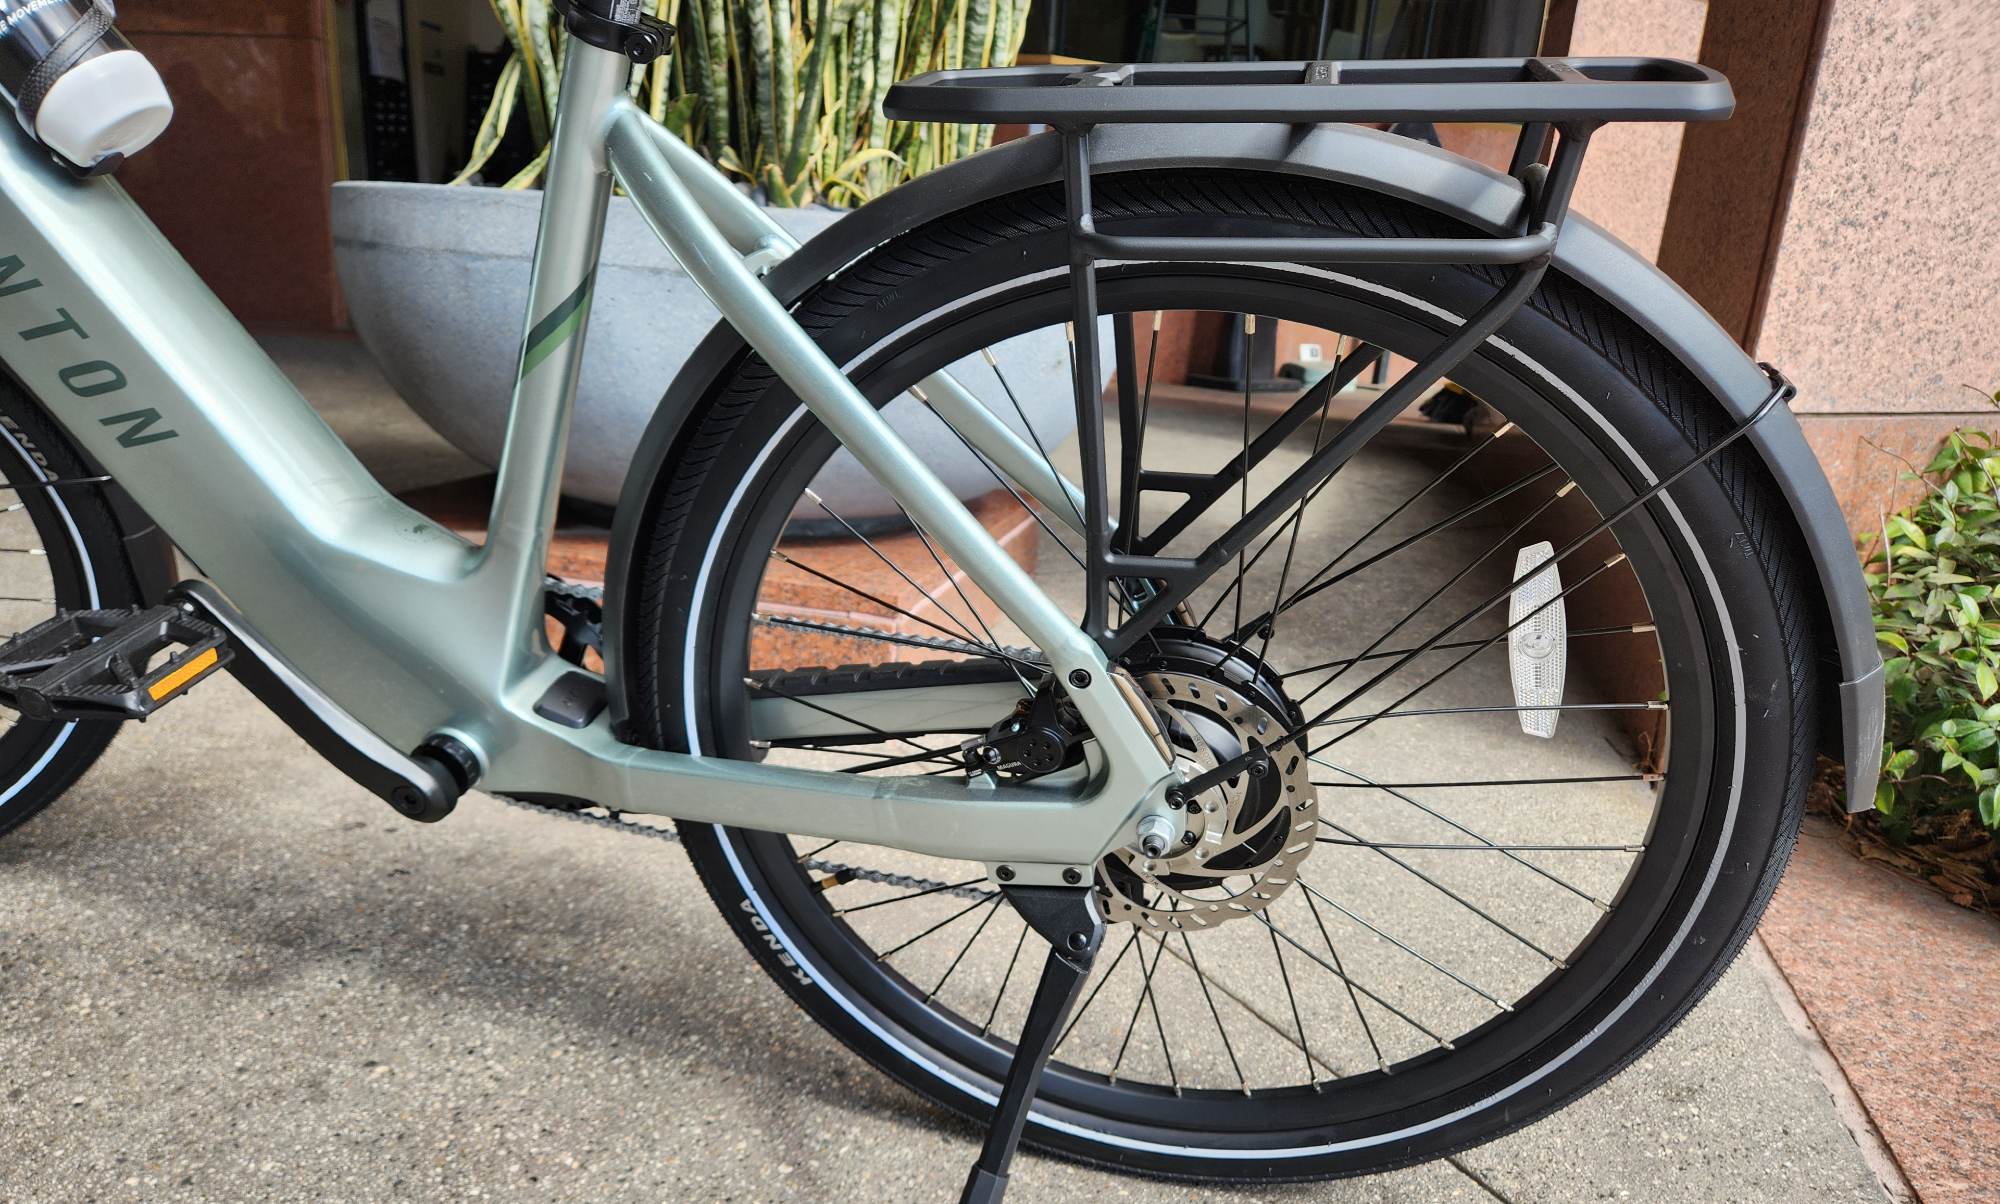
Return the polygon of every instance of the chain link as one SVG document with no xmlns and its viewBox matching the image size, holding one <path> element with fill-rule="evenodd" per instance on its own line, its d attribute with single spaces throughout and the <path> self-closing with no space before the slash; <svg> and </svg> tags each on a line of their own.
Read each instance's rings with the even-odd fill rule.
<svg viewBox="0 0 2000 1204">
<path fill-rule="evenodd" d="M 991 898 L 994 892 L 969 885 L 956 885 L 814 858 L 801 863 L 807 870 L 832 876 L 845 875 L 852 879 L 909 889 L 929 891 L 974 900 Z M 537 803 L 496 793 L 493 797 L 513 807 L 638 836 L 650 837 L 673 843 L 683 843 L 676 829 L 656 827 L 625 818 L 621 813 L 595 814 Z"/>
</svg>

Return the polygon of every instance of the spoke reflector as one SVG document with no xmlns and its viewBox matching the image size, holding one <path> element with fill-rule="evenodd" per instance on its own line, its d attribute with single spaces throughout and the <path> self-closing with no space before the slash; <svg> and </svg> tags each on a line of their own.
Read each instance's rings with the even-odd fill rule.
<svg viewBox="0 0 2000 1204">
<path fill-rule="evenodd" d="M 1509 662 L 1516 705 L 1523 708 L 1559 706 L 1562 700 L 1566 667 L 1566 623 L 1558 565 L 1551 563 L 1554 553 L 1551 543 L 1544 541 L 1519 549 L 1513 579 L 1522 583 L 1513 590 L 1509 610 Z M 1560 711 L 1524 709 L 1518 714 L 1523 732 L 1546 739 L 1554 735 Z"/>
</svg>

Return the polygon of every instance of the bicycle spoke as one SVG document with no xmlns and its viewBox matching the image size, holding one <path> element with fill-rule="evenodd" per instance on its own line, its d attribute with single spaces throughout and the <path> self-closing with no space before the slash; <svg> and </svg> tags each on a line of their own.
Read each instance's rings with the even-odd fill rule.
<svg viewBox="0 0 2000 1204">
<path fill-rule="evenodd" d="M 938 923 L 889 950 L 876 955 L 874 960 L 879 963 L 970 913 L 974 910 L 993 901 L 992 897 L 980 899 L 947 919 Z M 970 881 L 960 886 L 971 885 Z M 999 896 L 1000 892 L 994 892 L 994 896 Z M 898 899 L 884 902 L 902 901 Z M 984 879 L 976 879 L 971 882 L 976 882 Z"/>
<path fill-rule="evenodd" d="M 1640 853 L 1645 851 L 1645 845 L 1573 845 L 1426 843 L 1412 843 L 1338 839 L 1326 837 L 1315 837 L 1315 843 L 1347 847 L 1406 850 L 1506 852 L 1539 851 Z"/>
<path fill-rule="evenodd" d="M 1011 982 L 1011 978 L 1023 947 L 1030 928 L 1027 924 L 1023 923 L 1013 954 L 1001 979 L 999 988 L 995 995 L 989 1014 L 980 1030 L 980 1035 L 984 1037 L 990 1033 L 999 1009 Z"/>
<path fill-rule="evenodd" d="M 1385 659 L 1402 656 L 1416 650 L 1406 648 L 1375 652 L 1366 655 L 1337 659 L 1276 675 L 1282 680 L 1337 667 L 1343 667 L 1369 660 Z M 1648 623 L 1599 628 L 1568 631 L 1568 639 L 1615 634 L 1648 633 L 1656 631 L 1656 626 Z M 1482 639 L 1434 644 L 1428 651 L 1442 651 L 1469 648 L 1484 648 L 1491 645 L 1491 641 Z"/>
<path fill-rule="evenodd" d="M 1378 1068 L 1386 1074 L 1391 1073 L 1389 1067 L 1365 1014 L 1359 1002 L 1359 997 L 1351 981 L 1347 978 L 1336 947 L 1319 913 L 1312 893 L 1307 893 L 1306 898 L 1309 909 L 1334 961 L 1335 973 L 1343 985 L 1365 1036 L 1375 1056 Z"/>
<path fill-rule="evenodd" d="M 1568 777 L 1507 779 L 1460 782 L 1428 782 L 1376 783 L 1366 780 L 1351 782 L 1327 782 L 1315 780 L 1312 784 L 1323 788 L 1367 789 L 1423 789 L 1595 783 L 1634 781 L 1656 782 L 1664 779 L 1664 775 L 1657 773 Z"/>
<path fill-rule="evenodd" d="M 879 907 L 945 892 L 955 891 L 974 886 L 987 879 L 983 876 L 960 883 L 941 884 L 908 894 L 846 908 L 834 909 L 832 915 L 844 916 Z M 989 896 L 980 898 L 973 906 L 977 906 L 1000 896 L 998 891 Z"/>
<path fill-rule="evenodd" d="M 1306 1050 L 1294 1033 L 1277 1020 L 1265 1014 L 1255 1002 L 1229 984 L 1210 977 L 1208 981 L 1211 989 L 1233 1002 L 1246 1014 L 1263 1026 L 1276 1038 L 1299 1049 L 1335 1077 L 1341 1076 L 1344 1072 L 1339 1066 L 1316 1053 Z M 1188 964 L 1186 956 L 1169 945 L 1166 952 L 1184 965 Z"/>
<path fill-rule="evenodd" d="M 933 629 L 948 637 L 955 639 L 966 638 L 978 647 L 978 642 L 963 630 L 953 631 L 812 567 L 774 548 L 770 553 L 770 558 L 789 565 L 864 599 Z M 996 649 L 987 651 L 989 655 L 1006 658 L 1005 653 Z"/>
<path fill-rule="evenodd" d="M 799 856 L 796 860 L 801 864 L 814 858 L 836 845 L 842 843 L 842 840 L 837 838 L 819 846 L 809 852 Z"/>
<path fill-rule="evenodd" d="M 991 921 L 1000 911 L 998 904 L 1004 896 L 999 892 L 995 892 L 994 901 L 996 906 L 981 921 L 965 944 L 949 965 L 937 983 L 925 997 L 925 1002 L 928 1003 L 935 998 Z"/>
<path fill-rule="evenodd" d="M 1515 424 L 1508 422 L 1435 476 L 1347 546 L 1300 587 L 1301 592 L 1312 588 L 1322 574 L 1330 570 L 1396 519 L 1409 507 L 1430 493 L 1481 452 L 1515 429 Z M 1553 469 L 1552 464 L 1516 484 L 1522 484 Z M 1481 508 L 1500 498 L 1493 495 L 1474 504 Z M 1296 596 L 1283 604 L 1288 607 L 1304 599 Z M 1453 519 L 1461 519 L 1467 515 L 1460 513 Z M 1516 486 L 1508 486 L 1510 492 Z"/>
<path fill-rule="evenodd" d="M 803 497 L 824 511 L 867 548 L 921 597 L 926 598 L 960 627 L 960 635 L 977 644 L 978 639 L 957 615 L 944 606 L 942 602 L 916 583 L 908 574 L 846 520 L 834 511 L 811 489 L 802 490 Z M 904 511 L 904 520 L 914 523 Z M 950 573 L 946 573 L 947 582 L 951 581 Z M 918 535 L 922 536 L 921 528 L 917 528 Z"/>
<path fill-rule="evenodd" d="M 1315 896 L 1365 928 L 1393 944 L 1491 1003 L 1502 1011 L 1511 1012 L 1515 1010 L 1512 1006 L 1489 993 L 1431 959 L 1376 925 L 1364 919 L 1308 884 L 1300 882 L 1310 896 Z"/>
<path fill-rule="evenodd" d="M 949 768 L 963 768 L 963 763 L 954 759 L 944 750 L 934 750 L 893 758 L 881 759 L 869 763 L 842 767 L 838 772 L 855 774 L 919 763 L 930 763 L 943 765 Z M 845 752 L 846 750 L 830 749 L 823 751 Z"/>
<path fill-rule="evenodd" d="M 1048 449 L 1030 421 L 1000 366 L 989 348 L 981 347 L 981 354 L 995 375 L 1028 434 L 1031 442 L 1059 484 L 1064 481 L 1056 470 Z M 1063 494 L 1077 518 L 1080 526 L 1084 523 L 1082 512 L 1077 509 L 1075 497 L 1065 488 Z M 1072 367 L 1068 379 L 1074 382 L 1073 360 L 1074 352 L 1073 331 L 1069 342 Z M 1072 384 L 1072 399 L 1075 390 Z"/>
<path fill-rule="evenodd" d="M 1498 845 L 1473 830 L 1399 791 L 1377 785 L 1376 787 L 1405 803 L 1416 808 L 1487 846 L 1499 849 Z M 1610 904 L 1597 898 L 1546 870 L 1508 851 L 1509 859 L 1535 872 L 1606 912 L 1610 911 Z M 1310 761 L 1368 783 L 1368 778 L 1357 772 L 1313 756 Z"/>
<path fill-rule="evenodd" d="M 1275 929 L 1270 929 L 1273 951 L 1298 1034 L 1300 1048 L 1304 1053 L 1308 1077 L 1316 1091 L 1320 1089 L 1298 1004 L 1283 957 L 1282 949 L 1278 942 Z"/>
<path fill-rule="evenodd" d="M 923 394 L 914 386 L 908 391 L 926 406 L 979 462 L 995 480 L 1073 560 L 1079 568 L 1085 567 L 1083 559 L 1055 530 L 1006 478 L 988 456 L 973 444 L 934 408 Z"/>
<path fill-rule="evenodd" d="M 775 675 L 761 682 L 754 678 L 744 678 L 744 683 L 753 689 L 762 689 L 780 698 L 803 706 L 844 722 L 852 723 L 887 740 L 905 743 L 927 755 L 935 755 L 937 750 L 925 748 L 907 737 L 897 736 L 862 720 L 831 709 L 799 696 L 787 694 L 769 683 L 775 679 Z"/>
<path fill-rule="evenodd" d="M 1467 663 L 1487 646 L 1495 644 L 1567 596 L 1626 559 L 1624 552 L 1619 552 L 1495 635 L 1405 694 L 1379 713 L 1377 718 L 1399 713 L 1396 708 L 1431 687 Z M 1322 713 L 1322 717 L 1357 698 L 1363 691 L 1384 680 L 1408 661 L 1404 661 L 1385 670 L 1370 682 L 1350 693 L 1340 702 Z M 1649 702 L 1642 704 L 1596 704 L 1598 709 L 1665 709 L 1666 703 Z M 1336 736 L 1310 751 L 1316 752 L 1351 736 L 1375 722 L 1371 719 Z M 1493 604 L 1489 602 L 1440 634 L 1448 634 L 1456 627 L 1477 617 Z M 1517 707 L 1512 710 L 1531 710 L 1543 708 Z"/>
<path fill-rule="evenodd" d="M 1165 940 L 1163 935 L 1159 940 L 1160 950 L 1156 955 L 1152 967 L 1146 967 L 1142 945 L 1140 949 L 1139 962 L 1143 974 L 1140 994 L 1135 1006 L 1108 1077 L 1110 1081 L 1115 1082 L 1131 1038 L 1135 1032 L 1138 1016 L 1151 996 L 1151 986 L 1153 974 L 1158 967 Z"/>
<path fill-rule="evenodd" d="M 1442 1037 L 1361 983 L 1324 961 L 1289 934 L 1280 929 L 1261 911 L 1253 915 L 1275 934 L 1327 971 L 1334 974 L 1344 982 L 1420 1032 L 1446 1050 L 1455 1049 L 1452 1042 Z"/>
<path fill-rule="evenodd" d="M 941 556 L 926 534 L 899 505 L 898 510 L 910 521 L 916 533 L 946 581 L 958 595 L 986 637 L 987 646 L 999 648 L 999 641 L 959 583 L 957 576 L 947 568 Z M 1024 690 L 1033 695 L 1034 688 L 1016 666 L 1009 660 L 1009 667 Z"/>
<path fill-rule="evenodd" d="M 1666 711 L 1670 704 L 1658 701 L 1631 703 L 1516 705 L 1502 705 L 1440 708 L 1406 711 L 1389 708 L 1363 715 L 1324 718 L 1305 724 L 1307 728 L 1353 724 L 1369 724 L 1383 719 L 1481 713 L 1516 713 L 1524 711 L 1618 711 L 1645 710 Z M 1323 745 L 1312 750 L 1317 752 Z"/>
<path fill-rule="evenodd" d="M 1373 652 L 1418 615 L 1456 586 L 1497 551 L 1507 545 L 1568 491 L 1571 485 L 1567 482 L 1529 514 L 1520 520 L 1486 550 L 1468 562 L 1382 633 L 1363 650 L 1363 656 Z M 1338 709 L 1356 696 L 1401 668 L 1406 659 L 1393 665 L 1349 695 L 1332 709 Z M 1298 700 L 1301 705 L 1344 675 L 1344 670 L 1320 683 Z M 1456 629 L 1454 625 L 1419 647 L 1423 651 L 1429 651 L 1429 644 L 1442 639 Z M 1356 566 L 1356 571 L 1379 559 Z M 1469 621 L 1473 616 L 1467 616 L 1460 624 Z"/>
<path fill-rule="evenodd" d="M 1274 617 L 1259 628 L 1261 643 L 1257 658 L 1260 663 L 1266 662 L 1271 641 L 1275 633 L 1275 615 L 1283 598 L 1294 560 L 1307 506 L 1319 495 L 1316 491 L 1299 500 L 1289 524 L 1290 530 L 1285 557 L 1282 563 L 1278 583 L 1274 592 L 1270 612 Z M 1317 453 L 1322 443 L 1333 394 L 1329 392 L 1321 406 L 1313 443 L 1313 452 Z M 1268 540 L 1256 555 L 1259 559 L 1270 545 Z M 1336 341 L 1336 359 L 1341 344 Z"/>
<path fill-rule="evenodd" d="M 1429 876 L 1374 842 L 1366 842 L 1365 846 L 1411 874 L 1559 968 L 1567 969 L 1567 961 L 1543 949 L 1536 943 Z M 1323 816 L 1320 821 L 1348 838 L 1358 841 L 1365 839 Z"/>
<path fill-rule="evenodd" d="M 1189 964 L 1194 972 L 1223 1043 L 1226 1052 L 1243 1094 L 1248 1096 L 1251 1092 L 1211 993 L 1207 976 L 1201 971 L 1186 930 L 1182 929 L 1181 933 Z"/>
</svg>

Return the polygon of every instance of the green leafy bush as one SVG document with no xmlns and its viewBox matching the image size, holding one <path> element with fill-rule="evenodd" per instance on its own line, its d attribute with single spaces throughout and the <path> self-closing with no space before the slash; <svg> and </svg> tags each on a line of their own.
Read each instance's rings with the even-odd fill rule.
<svg viewBox="0 0 2000 1204">
<path fill-rule="evenodd" d="M 1879 641 L 1895 653 L 1886 662 L 1888 725 L 1884 772 L 1874 800 L 1884 832 L 1899 846 L 1944 819 L 1962 827 L 1974 812 L 1986 829 L 2000 828 L 2000 595 L 2000 448 L 1986 431 L 1953 432 L 1928 467 L 1903 479 L 1924 481 L 1927 493 L 1921 502 L 1888 517 L 1865 563 Z"/>
</svg>

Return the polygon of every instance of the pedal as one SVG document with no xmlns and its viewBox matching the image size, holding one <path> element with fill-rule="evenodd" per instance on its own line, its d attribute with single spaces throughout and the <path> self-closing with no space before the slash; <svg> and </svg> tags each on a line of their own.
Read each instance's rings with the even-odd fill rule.
<svg viewBox="0 0 2000 1204">
<path fill-rule="evenodd" d="M 110 719 L 144 719 L 232 660 L 225 631 L 174 606 L 147 608 L 63 612 L 0 645 L 0 702 L 35 720 Z M 155 665 L 155 658 L 177 645 L 181 646 Z"/>
</svg>

